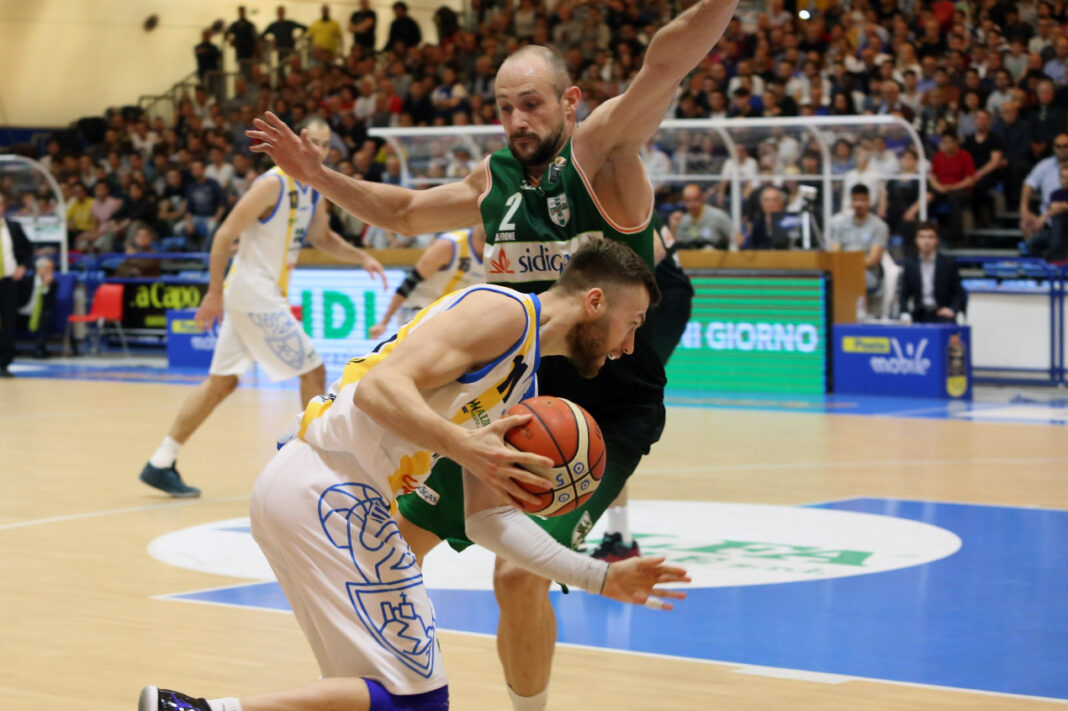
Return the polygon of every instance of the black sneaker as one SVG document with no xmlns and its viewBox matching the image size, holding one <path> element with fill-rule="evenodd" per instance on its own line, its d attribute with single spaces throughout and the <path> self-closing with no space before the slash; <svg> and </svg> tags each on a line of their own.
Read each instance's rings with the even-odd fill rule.
<svg viewBox="0 0 1068 711">
<path fill-rule="evenodd" d="M 141 693 L 138 711 L 211 711 L 207 701 L 202 698 L 195 699 L 179 692 L 165 689 L 161 689 L 154 686 L 146 686 Z"/>
<path fill-rule="evenodd" d="M 641 555 L 639 547 L 635 540 L 628 546 L 622 542 L 622 535 L 619 533 L 606 533 L 601 543 L 590 555 L 593 557 L 610 563 Z"/>
<path fill-rule="evenodd" d="M 150 463 L 146 463 L 139 477 L 141 481 L 148 485 L 161 490 L 176 498 L 192 498 L 199 497 L 201 493 L 199 489 L 188 485 L 184 483 L 174 465 L 166 468 L 157 468 Z"/>
</svg>

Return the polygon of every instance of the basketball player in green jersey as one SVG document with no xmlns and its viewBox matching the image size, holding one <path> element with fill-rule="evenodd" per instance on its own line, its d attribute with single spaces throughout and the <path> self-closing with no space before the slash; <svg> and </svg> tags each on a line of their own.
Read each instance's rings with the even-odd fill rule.
<svg viewBox="0 0 1068 711">
<path fill-rule="evenodd" d="M 261 142 L 252 149 L 267 153 L 291 176 L 316 188 L 332 201 L 364 221 L 406 235 L 446 231 L 482 222 L 488 235 L 484 257 L 488 281 L 536 292 L 555 280 L 571 252 L 590 232 L 625 242 L 652 264 L 653 190 L 639 157 L 639 150 L 655 134 L 680 82 L 715 47 L 734 11 L 738 0 L 700 0 L 654 35 L 641 68 L 624 94 L 603 103 L 578 127 L 575 115 L 581 96 L 558 55 L 542 47 L 528 46 L 506 59 L 496 76 L 496 100 L 508 144 L 461 181 L 418 191 L 350 178 L 321 166 L 307 137 L 294 135 L 273 113 L 257 120 L 249 136 Z M 663 425 L 663 367 L 644 333 L 630 354 L 602 369 L 604 379 L 584 381 L 573 371 L 545 360 L 538 374 L 542 393 L 563 395 L 586 406 L 601 425 L 607 439 L 609 471 L 597 493 L 578 512 L 552 520 L 553 533 L 570 545 L 577 544 L 592 525 L 595 514 L 611 503 L 644 452 L 658 439 Z M 557 626 L 547 594 L 550 582 L 499 560 L 493 577 L 500 609 L 498 648 L 515 709 L 544 708 Z M 404 535 L 418 555 L 444 537 L 463 545 L 462 508 L 454 512 L 440 490 L 450 477 L 437 476 L 429 485 L 440 498 L 431 518 L 413 521 L 422 531 L 408 525 Z M 401 513 L 417 516 L 412 507 L 401 504 Z"/>
</svg>

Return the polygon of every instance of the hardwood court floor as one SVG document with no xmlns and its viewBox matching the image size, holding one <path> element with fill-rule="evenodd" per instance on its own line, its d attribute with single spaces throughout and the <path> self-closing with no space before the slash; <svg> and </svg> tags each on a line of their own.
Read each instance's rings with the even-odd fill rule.
<svg viewBox="0 0 1068 711">
<path fill-rule="evenodd" d="M 179 464 L 187 480 L 205 490 L 203 499 L 181 502 L 159 496 L 136 480 L 140 468 L 166 430 L 188 388 L 166 385 L 20 378 L 0 385 L 0 709 L 26 711 L 133 709 L 142 684 L 154 683 L 206 696 L 243 695 L 295 685 L 317 677 L 317 669 L 292 616 L 275 612 L 178 603 L 155 596 L 240 582 L 165 564 L 147 555 L 146 546 L 160 535 L 190 526 L 247 515 L 247 496 L 255 477 L 272 452 L 273 437 L 297 407 L 294 391 L 239 389 L 184 449 Z M 683 499 L 792 505 L 860 496 L 1068 508 L 1068 429 L 1045 426 L 679 408 L 670 411 L 667 433 L 632 484 L 633 499 Z M 737 673 L 738 666 L 561 646 L 556 653 L 550 708 L 649 709 L 1036 709 L 1061 705 L 1047 701 L 857 680 L 831 684 Z M 441 634 L 455 710 L 507 709 L 493 638 L 447 632 Z"/>
</svg>

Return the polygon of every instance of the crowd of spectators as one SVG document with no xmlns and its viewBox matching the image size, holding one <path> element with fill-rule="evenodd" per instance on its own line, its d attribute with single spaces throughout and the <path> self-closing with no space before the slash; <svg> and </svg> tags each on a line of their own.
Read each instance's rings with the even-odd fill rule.
<svg viewBox="0 0 1068 711">
<path fill-rule="evenodd" d="M 158 237 L 179 236 L 187 249 L 205 249 L 220 219 L 266 165 L 245 136 L 253 117 L 269 109 L 295 127 L 314 115 L 324 118 L 334 130 L 328 163 L 343 173 L 371 180 L 420 186 L 465 175 L 496 142 L 452 150 L 434 142 L 410 156 L 406 175 L 390 144 L 368 138 L 369 128 L 389 126 L 459 126 L 497 123 L 493 77 L 502 60 L 525 42 L 553 45 L 562 53 L 582 94 L 577 119 L 627 88 L 655 31 L 686 6 L 665 0 L 546 1 L 474 0 L 464 16 L 442 6 L 434 15 L 437 43 L 409 16 L 405 2 L 395 2 L 386 44 L 374 46 L 380 14 L 362 0 L 343 28 L 325 4 L 307 26 L 278 7 L 276 20 L 259 28 L 240 11 L 230 27 L 206 30 L 194 51 L 201 83 L 178 101 L 173 117 L 150 119 L 133 111 L 109 111 L 102 137 L 92 143 L 52 140 L 41 158 L 59 180 L 68 203 L 67 219 L 72 248 L 89 251 L 136 249 L 134 236 L 145 227 Z M 854 186 L 865 186 L 873 216 L 888 223 L 889 233 L 908 236 L 919 215 L 917 182 L 893 176 L 914 173 L 921 160 L 931 165 L 927 207 L 952 245 L 964 241 L 964 214 L 970 211 L 978 225 L 991 221 L 991 193 L 1001 192 L 1008 210 L 1021 212 L 1021 229 L 1030 236 L 1043 231 L 1049 201 L 1036 213 L 1020 202 L 1059 188 L 1059 166 L 1068 166 L 1068 148 L 1054 152 L 1055 138 L 1068 124 L 1068 16 L 1065 1 L 856 0 L 840 3 L 817 0 L 800 13 L 785 10 L 781 0 L 769 0 L 764 11 L 738 11 L 718 45 L 684 82 L 668 115 L 679 118 L 890 114 L 911 122 L 923 140 L 919 150 L 903 135 L 864 131 L 836 133 L 832 163 L 835 209 L 851 210 Z M 822 203 L 822 154 L 800 132 L 770 131 L 739 142 L 736 158 L 729 160 L 715 134 L 694 131 L 664 137 L 642 151 L 661 204 L 679 206 L 673 221 L 684 242 L 705 229 L 718 247 L 779 245 L 766 211 L 797 212 Z M 728 210 L 730 182 L 709 180 L 684 196 L 684 184 L 657 177 L 670 174 L 726 176 L 736 171 L 743 180 L 744 224 L 725 227 L 720 213 L 702 220 L 701 209 Z M 345 236 L 381 247 L 414 244 L 399 235 L 367 234 L 357 221 L 336 211 L 331 224 Z M 235 80 L 220 74 L 227 45 L 232 46 L 239 71 Z M 29 194 L 15 205 L 22 210 L 47 210 Z M 1046 182 L 1028 179 L 1044 160 Z"/>
</svg>

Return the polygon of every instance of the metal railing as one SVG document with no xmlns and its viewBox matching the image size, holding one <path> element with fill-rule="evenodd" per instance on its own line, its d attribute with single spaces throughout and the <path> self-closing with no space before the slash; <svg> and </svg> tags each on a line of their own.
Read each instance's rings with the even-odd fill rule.
<svg viewBox="0 0 1068 711">
<path fill-rule="evenodd" d="M 742 183 L 751 179 L 740 173 L 738 145 L 757 132 L 787 129 L 809 138 L 819 149 L 821 172 L 814 174 L 782 173 L 761 173 L 756 177 L 761 180 L 795 181 L 808 180 L 821 181 L 823 200 L 819 210 L 823 225 L 827 225 L 834 213 L 833 186 L 844 179 L 844 175 L 832 173 L 833 134 L 837 130 L 868 134 L 895 132 L 906 137 L 919 157 L 917 173 L 868 173 L 881 180 L 893 179 L 918 181 L 919 195 L 918 219 L 927 219 L 927 178 L 929 171 L 921 137 L 911 124 L 896 116 L 868 116 L 786 117 L 745 119 L 668 119 L 661 124 L 659 133 L 703 131 L 715 134 L 728 156 L 732 169 L 728 175 L 673 173 L 650 175 L 651 179 L 658 182 L 680 183 L 690 181 L 729 182 L 731 186 L 730 215 L 736 227 L 742 224 Z M 475 159 L 484 154 L 475 138 L 504 136 L 501 126 L 461 126 L 426 128 L 371 128 L 368 135 L 384 139 L 393 149 L 401 162 L 402 181 L 406 184 L 418 186 L 453 182 L 448 178 L 413 178 L 408 161 L 410 152 L 404 144 L 406 140 L 449 139 L 468 148 Z"/>
</svg>

